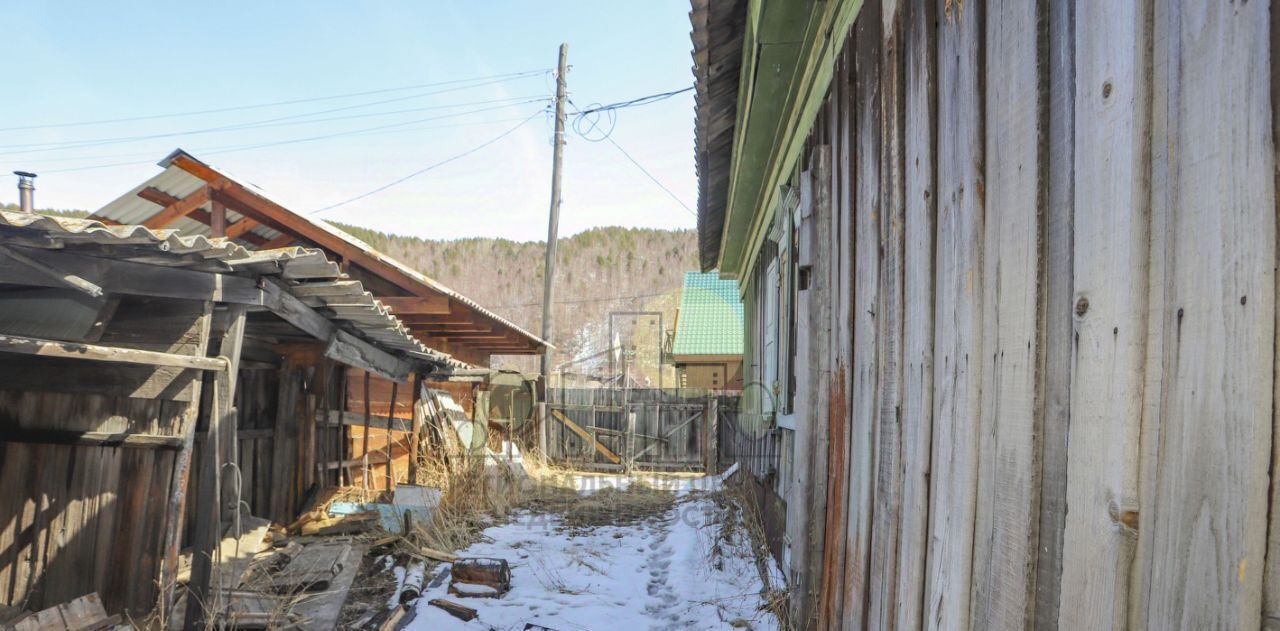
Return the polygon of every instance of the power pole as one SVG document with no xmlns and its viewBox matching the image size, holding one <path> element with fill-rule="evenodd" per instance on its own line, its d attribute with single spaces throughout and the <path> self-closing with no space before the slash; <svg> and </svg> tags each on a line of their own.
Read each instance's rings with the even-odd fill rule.
<svg viewBox="0 0 1280 631">
<path fill-rule="evenodd" d="M 556 96 L 551 195 L 544 273 L 544 297 L 542 319 L 542 339 L 551 340 L 553 327 L 554 279 L 557 246 L 559 213 L 561 202 L 561 180 L 565 122 L 565 108 L 567 85 L 567 43 L 561 43 L 559 50 Z M 552 348 L 545 348 L 541 361 L 541 379 L 543 404 L 547 403 L 547 385 L 553 366 Z M 546 454 L 547 412 L 544 408 L 540 436 L 540 445 Z"/>
</svg>

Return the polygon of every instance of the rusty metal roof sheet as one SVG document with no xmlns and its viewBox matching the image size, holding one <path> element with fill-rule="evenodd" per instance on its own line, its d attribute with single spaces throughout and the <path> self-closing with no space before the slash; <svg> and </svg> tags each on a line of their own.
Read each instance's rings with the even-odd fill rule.
<svg viewBox="0 0 1280 631">
<path fill-rule="evenodd" d="M 186 234 L 176 229 L 151 229 L 138 225 L 110 225 L 94 220 L 0 211 L 0 227 L 19 229 L 0 236 L 0 240 L 21 240 L 22 244 L 53 249 L 73 249 L 91 246 L 98 248 L 98 255 L 117 253 L 120 259 L 208 272 L 278 277 L 287 291 L 343 328 L 392 352 L 398 352 L 450 368 L 464 368 L 470 365 L 425 346 L 379 301 L 358 281 L 350 279 L 321 250 L 298 247 L 253 251 L 224 238 L 212 238 L 199 234 Z"/>
</svg>

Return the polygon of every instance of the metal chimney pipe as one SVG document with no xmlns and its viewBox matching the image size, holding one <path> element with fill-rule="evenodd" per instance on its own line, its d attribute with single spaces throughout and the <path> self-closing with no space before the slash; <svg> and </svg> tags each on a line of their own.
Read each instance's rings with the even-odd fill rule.
<svg viewBox="0 0 1280 631">
<path fill-rule="evenodd" d="M 36 174 L 22 171 L 13 171 L 19 178 L 18 186 L 20 198 L 20 211 L 26 213 L 32 213 L 34 209 L 33 195 L 35 190 L 34 181 Z"/>
</svg>

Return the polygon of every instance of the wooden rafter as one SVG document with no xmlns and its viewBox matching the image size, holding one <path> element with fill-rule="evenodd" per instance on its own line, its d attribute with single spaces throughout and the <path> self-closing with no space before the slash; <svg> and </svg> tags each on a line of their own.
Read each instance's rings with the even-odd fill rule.
<svg viewBox="0 0 1280 631">
<path fill-rule="evenodd" d="M 207 185 L 186 196 L 166 206 L 158 213 L 146 220 L 143 224 L 146 228 L 155 229 L 164 228 L 174 221 L 191 213 L 210 201 L 210 187 Z"/>
<path fill-rule="evenodd" d="M 227 226 L 226 231 L 226 237 L 234 240 L 239 239 L 259 246 L 268 240 L 249 231 L 260 224 L 244 215 L 241 219 Z M 170 206 L 182 200 L 155 187 L 149 187 L 137 193 L 138 197 L 164 207 Z M 189 213 L 187 217 L 212 227 L 213 219 L 211 212 L 198 208 Z M 109 225 L 119 225 L 118 222 L 94 216 L 93 219 L 100 221 Z"/>
<path fill-rule="evenodd" d="M 428 296 L 419 296 L 403 297 L 397 296 L 376 298 L 393 311 L 396 316 L 409 315 L 446 315 L 450 313 L 451 302 L 447 296 L 439 294 Z"/>
<path fill-rule="evenodd" d="M 368 251 L 319 226 L 312 223 L 274 202 L 244 187 L 232 183 L 219 190 L 220 199 L 244 215 L 286 233 L 262 245 L 264 249 L 286 246 L 296 240 L 317 246 L 341 258 L 344 264 L 353 264 L 379 276 L 413 295 L 428 298 L 439 295 L 440 291 L 374 253 Z M 170 163 L 207 182 L 225 181 L 217 171 L 186 154 L 178 154 Z M 471 311 L 476 316 L 491 320 L 495 325 L 508 328 L 506 324 L 477 311 Z M 512 335 L 524 336 L 512 329 Z"/>
</svg>

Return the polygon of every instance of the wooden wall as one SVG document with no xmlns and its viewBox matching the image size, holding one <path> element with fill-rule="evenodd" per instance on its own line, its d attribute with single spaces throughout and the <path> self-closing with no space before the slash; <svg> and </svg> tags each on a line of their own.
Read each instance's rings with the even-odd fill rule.
<svg viewBox="0 0 1280 631">
<path fill-rule="evenodd" d="M 184 482 L 177 472 L 178 450 L 151 445 L 109 446 L 78 444 L 69 438 L 79 432 L 135 433 L 176 438 L 195 422 L 200 380 L 198 372 L 10 355 L 2 358 L 3 370 L 16 376 L 0 388 L 0 604 L 38 610 L 96 591 L 109 611 L 145 614 L 156 604 L 160 568 L 164 557 L 170 497 Z M 201 303 L 124 298 L 100 341 L 107 345 L 203 356 L 210 324 Z M 29 439 L 32 433 L 50 430 L 67 432 L 50 439 Z"/>
<path fill-rule="evenodd" d="M 1280 529 L 1269 477 L 1274 461 L 1277 248 L 1271 8 L 1267 2 L 1169 0 L 1032 2 L 867 0 L 836 63 L 834 80 L 793 181 L 801 192 L 801 258 L 812 279 L 798 301 L 798 449 L 787 494 L 794 613 L 801 628 L 933 629 L 1280 628 Z"/>
</svg>

